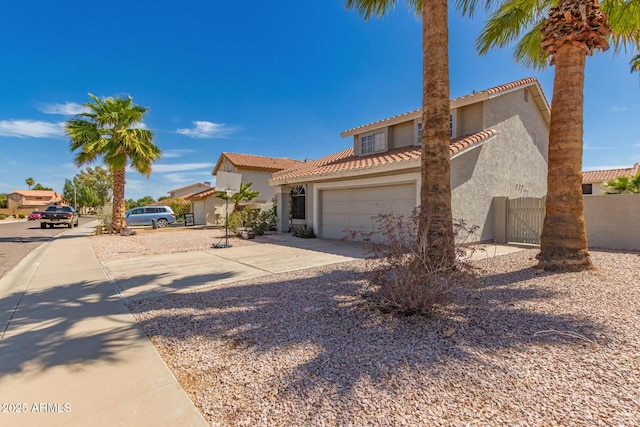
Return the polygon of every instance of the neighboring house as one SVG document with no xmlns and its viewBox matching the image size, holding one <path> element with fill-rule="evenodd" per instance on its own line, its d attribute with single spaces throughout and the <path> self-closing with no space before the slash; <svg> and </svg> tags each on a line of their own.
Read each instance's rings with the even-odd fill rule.
<svg viewBox="0 0 640 427">
<path fill-rule="evenodd" d="M 54 191 L 50 190 L 15 190 L 7 195 L 7 209 L 10 214 L 26 214 L 36 210 L 44 210 L 49 205 L 62 202 L 62 196 Z"/>
<path fill-rule="evenodd" d="M 192 195 L 212 188 L 210 182 L 199 182 L 187 186 L 172 190 L 168 192 L 170 198 L 186 198 Z"/>
<path fill-rule="evenodd" d="M 225 216 L 225 201 L 217 197 L 216 196 L 217 192 L 215 188 L 210 188 L 210 189 L 199 192 L 186 197 L 185 199 L 191 202 L 191 211 L 194 215 L 194 224 L 199 225 L 220 225 L 224 224 Z M 231 202 L 229 209 L 230 214 L 234 206 Z"/>
<path fill-rule="evenodd" d="M 219 158 L 212 172 L 214 176 L 220 171 L 241 174 L 243 183 L 252 182 L 251 190 L 260 192 L 259 196 L 249 206 L 265 209 L 271 206 L 275 191 L 268 182 L 274 172 L 296 167 L 305 163 L 287 158 L 277 158 L 245 154 L 223 152 Z M 210 188 L 184 198 L 191 201 L 195 224 L 202 224 L 219 225 L 224 224 L 226 212 L 226 202 L 216 196 L 216 188 Z M 233 202 L 229 202 L 229 214 L 233 208 Z"/>
<path fill-rule="evenodd" d="M 640 163 L 635 163 L 632 167 L 620 169 L 597 170 L 591 171 L 583 171 L 582 174 L 583 180 L 582 189 L 583 195 L 595 195 L 606 194 L 609 190 L 604 186 L 608 181 L 612 181 L 619 177 L 628 177 L 630 178 L 640 173 Z"/>
<path fill-rule="evenodd" d="M 287 231 L 291 225 L 304 224 L 311 225 L 318 236 L 326 238 L 342 238 L 346 231 L 373 231 L 375 217 L 382 212 L 409 214 L 420 204 L 421 166 L 421 109 L 343 131 L 342 137 L 353 137 L 353 146 L 340 152 L 274 174 L 270 182 L 277 194 L 279 230 Z M 450 135 L 452 205 L 453 217 L 479 227 L 478 234 L 472 240 L 487 241 L 495 239 L 492 206 L 494 197 L 520 198 L 545 196 L 550 107 L 536 78 L 528 78 L 451 100 Z"/>
</svg>

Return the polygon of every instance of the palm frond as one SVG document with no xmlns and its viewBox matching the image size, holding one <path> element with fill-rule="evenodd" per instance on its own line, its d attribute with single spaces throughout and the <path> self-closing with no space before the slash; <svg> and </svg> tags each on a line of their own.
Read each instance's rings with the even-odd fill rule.
<svg viewBox="0 0 640 427">
<path fill-rule="evenodd" d="M 631 72 L 640 72 L 640 53 L 639 53 L 632 58 L 630 62 L 631 68 Z"/>
<path fill-rule="evenodd" d="M 526 67 L 536 70 L 541 70 L 547 68 L 549 61 L 549 54 L 545 52 L 540 48 L 541 42 L 541 30 L 547 20 L 542 20 L 530 29 L 530 31 L 523 35 L 517 43 L 513 51 L 513 55 L 516 61 Z"/>
<path fill-rule="evenodd" d="M 486 22 L 481 34 L 476 40 L 476 48 L 480 54 L 485 54 L 490 50 L 496 47 L 505 47 L 519 39 L 522 34 L 527 32 L 547 15 L 551 5 L 551 1 L 526 0 L 516 0 L 504 3 L 495 11 L 491 14 Z"/>
<path fill-rule="evenodd" d="M 370 19 L 372 17 L 382 17 L 395 8 L 396 4 L 396 0 L 346 0 L 346 9 L 356 9 L 360 15 L 364 17 L 365 21 Z M 419 16 L 422 10 L 422 0 L 407 0 L 408 8 L 414 13 Z"/>
</svg>

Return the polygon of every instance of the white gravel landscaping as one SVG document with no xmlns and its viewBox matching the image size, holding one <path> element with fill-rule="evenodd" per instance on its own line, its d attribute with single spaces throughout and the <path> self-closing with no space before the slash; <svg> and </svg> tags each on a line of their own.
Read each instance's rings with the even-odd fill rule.
<svg viewBox="0 0 640 427">
<path fill-rule="evenodd" d="M 483 272 L 478 288 L 459 291 L 454 302 L 431 318 L 383 314 L 369 308 L 364 297 L 364 260 L 258 278 L 215 288 L 134 302 L 130 309 L 202 414 L 214 425 L 227 426 L 555 426 L 640 426 L 640 254 L 591 251 L 597 270 L 580 273 L 551 274 L 533 268 L 536 249 L 475 262 Z"/>
</svg>

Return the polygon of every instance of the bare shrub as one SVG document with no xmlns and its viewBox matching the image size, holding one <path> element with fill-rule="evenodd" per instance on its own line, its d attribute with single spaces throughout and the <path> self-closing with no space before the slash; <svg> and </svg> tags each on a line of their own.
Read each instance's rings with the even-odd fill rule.
<svg viewBox="0 0 640 427">
<path fill-rule="evenodd" d="M 404 216 L 394 213 L 382 213 L 375 219 L 376 231 L 367 233 L 359 232 L 350 232 L 350 238 L 359 238 L 368 244 L 368 275 L 370 291 L 367 297 L 374 306 L 385 312 L 396 312 L 408 315 L 416 314 L 430 315 L 436 307 L 444 305 L 449 299 L 453 290 L 461 286 L 471 286 L 475 284 L 476 275 L 469 261 L 476 248 L 472 245 L 467 245 L 467 241 L 477 230 L 478 226 L 469 226 L 462 220 L 454 221 L 455 252 L 456 256 L 453 265 L 446 255 L 444 250 L 444 241 L 435 241 L 428 238 L 418 239 L 418 213 L 416 209 L 412 216 Z M 433 256 L 434 253 L 442 253 L 441 257 Z"/>
<path fill-rule="evenodd" d="M 103 227 L 103 231 L 108 231 L 111 229 L 112 221 L 112 217 L 113 209 L 112 204 L 109 203 L 97 208 L 97 217 L 101 220 Z"/>
</svg>

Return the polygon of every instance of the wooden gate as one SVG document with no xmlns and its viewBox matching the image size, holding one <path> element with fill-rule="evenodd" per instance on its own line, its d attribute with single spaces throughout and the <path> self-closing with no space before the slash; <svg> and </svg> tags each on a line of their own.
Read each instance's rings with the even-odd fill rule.
<svg viewBox="0 0 640 427">
<path fill-rule="evenodd" d="M 511 242 L 535 244 L 539 244 L 545 213 L 545 198 L 529 198 L 507 199 L 507 241 Z"/>
</svg>

